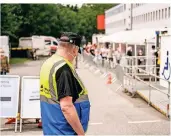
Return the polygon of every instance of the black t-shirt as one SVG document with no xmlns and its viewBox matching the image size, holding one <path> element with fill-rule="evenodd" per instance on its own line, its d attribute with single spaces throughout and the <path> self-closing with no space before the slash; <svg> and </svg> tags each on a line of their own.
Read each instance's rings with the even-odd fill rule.
<svg viewBox="0 0 171 136">
<path fill-rule="evenodd" d="M 75 102 L 77 98 L 78 100 L 79 94 L 82 90 L 82 89 L 76 78 L 74 77 L 70 68 L 66 63 L 65 65 L 60 68 L 56 73 L 56 77 L 57 89 L 58 101 L 60 101 L 60 99 L 65 97 L 67 96 L 71 96 L 73 98 L 73 102 Z"/>
</svg>

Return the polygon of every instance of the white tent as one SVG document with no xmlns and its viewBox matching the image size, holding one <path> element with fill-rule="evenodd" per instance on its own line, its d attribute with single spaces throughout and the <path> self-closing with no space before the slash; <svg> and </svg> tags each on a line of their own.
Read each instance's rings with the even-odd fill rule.
<svg viewBox="0 0 171 136">
<path fill-rule="evenodd" d="M 149 29 L 145 28 L 147 29 L 140 29 L 129 31 L 124 31 L 118 32 L 108 36 L 103 37 L 101 40 L 104 42 L 110 42 L 121 43 L 136 44 L 143 44 L 145 41 L 145 39 L 148 43 L 148 39 L 149 40 L 153 39 L 156 35 L 156 31 L 167 30 L 162 28 L 158 29 Z M 166 29 L 169 30 L 171 29 Z"/>
<path fill-rule="evenodd" d="M 106 35 L 104 36 L 99 38 L 99 42 L 103 42 L 101 43 L 108 42 L 112 42 L 106 38 L 110 37 L 108 36 L 110 35 Z M 106 41 L 106 39 L 107 39 L 107 40 Z"/>
</svg>

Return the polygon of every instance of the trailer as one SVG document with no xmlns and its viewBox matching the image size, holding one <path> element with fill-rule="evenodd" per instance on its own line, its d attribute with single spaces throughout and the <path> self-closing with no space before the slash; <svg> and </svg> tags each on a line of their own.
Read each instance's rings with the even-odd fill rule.
<svg viewBox="0 0 171 136">
<path fill-rule="evenodd" d="M 19 40 L 19 47 L 15 48 L 11 48 L 11 52 L 13 57 L 22 57 L 33 58 L 35 60 L 39 58 L 39 56 L 51 56 L 52 54 L 52 50 L 53 48 L 53 52 L 57 50 L 58 40 L 57 42 L 56 38 L 48 36 L 33 36 L 31 37 L 21 37 Z M 56 48 L 53 47 L 55 46 Z"/>
</svg>

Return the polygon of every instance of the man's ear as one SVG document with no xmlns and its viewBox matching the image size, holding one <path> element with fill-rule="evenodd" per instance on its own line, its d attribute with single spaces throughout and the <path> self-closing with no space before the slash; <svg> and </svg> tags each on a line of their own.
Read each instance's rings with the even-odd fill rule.
<svg viewBox="0 0 171 136">
<path fill-rule="evenodd" d="M 75 47 L 74 46 L 73 53 L 73 54 L 77 55 L 78 51 L 79 50 Z"/>
</svg>

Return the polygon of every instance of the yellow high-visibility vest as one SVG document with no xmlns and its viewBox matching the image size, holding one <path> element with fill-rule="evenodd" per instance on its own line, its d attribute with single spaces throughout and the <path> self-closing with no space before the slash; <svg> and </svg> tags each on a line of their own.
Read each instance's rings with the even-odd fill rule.
<svg viewBox="0 0 171 136">
<path fill-rule="evenodd" d="M 57 89 L 55 75 L 58 69 L 65 65 L 66 64 L 70 67 L 72 72 L 74 76 L 75 77 L 82 88 L 82 90 L 80 94 L 79 95 L 79 96 L 84 95 L 88 94 L 87 93 L 87 91 L 83 84 L 76 73 L 74 69 L 74 66 L 67 60 L 61 57 L 56 54 L 54 54 L 54 55 L 44 62 L 44 63 L 41 68 L 40 75 L 40 95 L 41 95 L 49 99 L 57 99 Z M 55 98 L 52 98 L 54 93 L 55 91 Z"/>
</svg>

